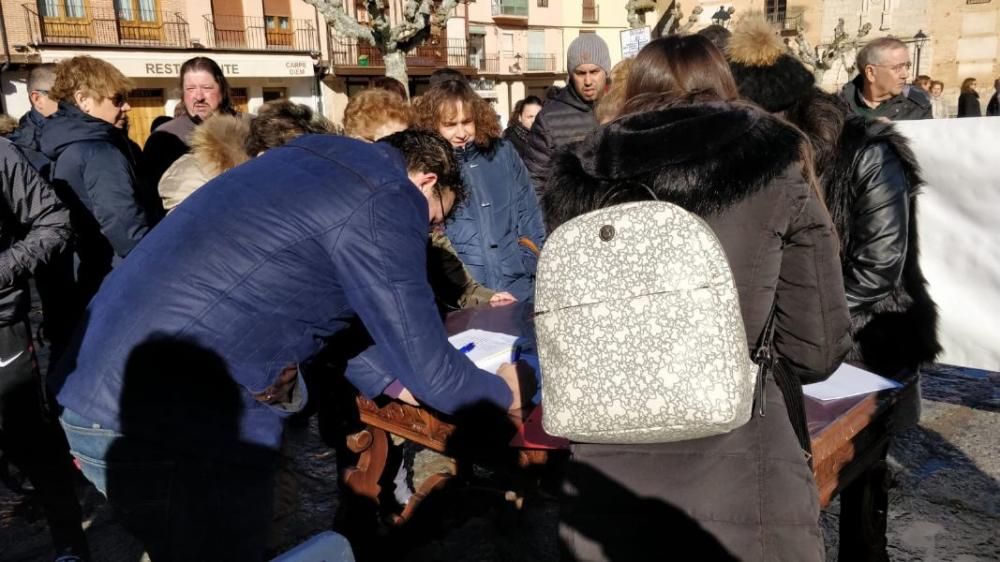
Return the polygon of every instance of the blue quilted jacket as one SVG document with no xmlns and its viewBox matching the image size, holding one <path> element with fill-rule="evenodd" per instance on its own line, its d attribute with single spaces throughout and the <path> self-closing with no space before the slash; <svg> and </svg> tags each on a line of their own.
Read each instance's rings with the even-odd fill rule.
<svg viewBox="0 0 1000 562">
<path fill-rule="evenodd" d="M 196 449 L 203 454 L 237 455 L 240 443 L 273 450 L 279 446 L 285 412 L 252 398 L 273 385 L 282 369 L 305 360 L 358 316 L 374 340 L 382 361 L 422 402 L 447 413 L 483 399 L 506 408 L 513 397 L 499 377 L 479 370 L 462 354 L 449 345 L 426 276 L 428 209 L 426 200 L 407 177 L 404 160 L 392 146 L 318 135 L 302 137 L 225 173 L 198 190 L 139 243 L 124 262 L 109 275 L 88 308 L 86 320 L 78 330 L 76 360 L 64 360 L 55 379 L 60 404 L 104 427 Z M 195 405 L 166 429 L 159 419 L 142 419 L 143 406 L 156 407 L 175 396 L 172 387 L 143 399 L 150 404 L 122 404 L 123 388 L 146 375 L 125 366 L 136 347 L 159 337 L 191 342 L 207 351 L 206 370 L 210 361 L 219 361 L 238 385 L 241 404 L 237 440 L 205 425 Z M 197 373 L 177 373 L 178 400 L 198 404 L 201 389 Z M 123 425 L 121 413 L 126 407 L 141 418 Z"/>
</svg>

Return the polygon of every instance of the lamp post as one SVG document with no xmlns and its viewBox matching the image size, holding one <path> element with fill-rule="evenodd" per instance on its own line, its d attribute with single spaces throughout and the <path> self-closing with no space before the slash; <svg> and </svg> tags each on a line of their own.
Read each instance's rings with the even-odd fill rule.
<svg viewBox="0 0 1000 562">
<path fill-rule="evenodd" d="M 920 75 L 921 59 L 922 50 L 928 40 L 928 36 L 921 30 L 917 30 L 919 31 L 914 35 L 916 55 L 916 59 L 915 66 L 916 70 L 915 75 Z"/>
<path fill-rule="evenodd" d="M 718 10 L 711 18 L 713 24 L 718 25 L 724 27 L 728 27 L 728 24 L 731 17 L 731 13 L 724 6 L 720 6 Z"/>
</svg>

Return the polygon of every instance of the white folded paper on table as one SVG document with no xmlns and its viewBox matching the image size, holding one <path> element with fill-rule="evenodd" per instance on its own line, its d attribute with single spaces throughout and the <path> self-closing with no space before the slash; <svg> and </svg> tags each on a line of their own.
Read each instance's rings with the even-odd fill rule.
<svg viewBox="0 0 1000 562">
<path fill-rule="evenodd" d="M 867 394 L 874 392 L 896 388 L 903 386 L 894 381 L 851 365 L 844 363 L 825 381 L 811 384 L 803 385 L 804 394 L 813 398 L 824 401 L 833 400 Z"/>
<path fill-rule="evenodd" d="M 471 360 L 481 369 L 494 373 L 503 363 L 512 361 L 515 354 L 515 344 L 520 337 L 513 335 L 476 329 L 470 329 L 450 337 L 449 342 L 457 349 L 461 349 L 469 344 L 473 344 L 473 349 L 465 354 Z"/>
</svg>

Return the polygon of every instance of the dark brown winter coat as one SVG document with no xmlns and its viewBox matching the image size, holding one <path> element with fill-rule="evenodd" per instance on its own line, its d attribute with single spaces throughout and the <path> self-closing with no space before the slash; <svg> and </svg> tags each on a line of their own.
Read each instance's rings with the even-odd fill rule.
<svg viewBox="0 0 1000 562">
<path fill-rule="evenodd" d="M 836 239 L 829 215 L 815 190 L 804 178 L 802 159 L 804 138 L 796 129 L 750 105 L 718 102 L 683 105 L 622 117 L 587 136 L 582 143 L 557 154 L 541 203 L 551 230 L 574 216 L 614 203 L 651 199 L 649 191 L 702 217 L 718 236 L 733 268 L 751 354 L 757 346 L 773 303 L 777 306 L 773 350 L 805 382 L 827 378 L 850 349 L 849 322 Z M 571 554 L 582 559 L 638 559 L 648 554 L 652 545 L 678 554 L 676 559 L 820 561 L 824 559 L 816 487 L 788 419 L 781 394 L 771 381 L 767 388 L 767 414 L 726 435 L 678 443 L 651 445 L 575 445 L 569 471 L 563 503 L 561 532 Z"/>
</svg>

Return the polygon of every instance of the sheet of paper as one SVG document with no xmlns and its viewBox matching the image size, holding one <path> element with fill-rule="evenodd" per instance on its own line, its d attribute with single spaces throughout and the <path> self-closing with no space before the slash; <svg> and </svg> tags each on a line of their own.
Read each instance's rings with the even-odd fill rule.
<svg viewBox="0 0 1000 562">
<path fill-rule="evenodd" d="M 845 398 L 900 387 L 899 383 L 851 365 L 844 363 L 825 381 L 818 383 L 803 385 L 803 394 L 822 401 Z"/>
<path fill-rule="evenodd" d="M 481 369 L 494 373 L 501 364 L 512 360 L 515 342 L 520 338 L 513 335 L 476 329 L 470 329 L 449 337 L 449 342 L 457 349 L 461 349 L 472 343 L 473 348 L 465 355 Z"/>
</svg>

